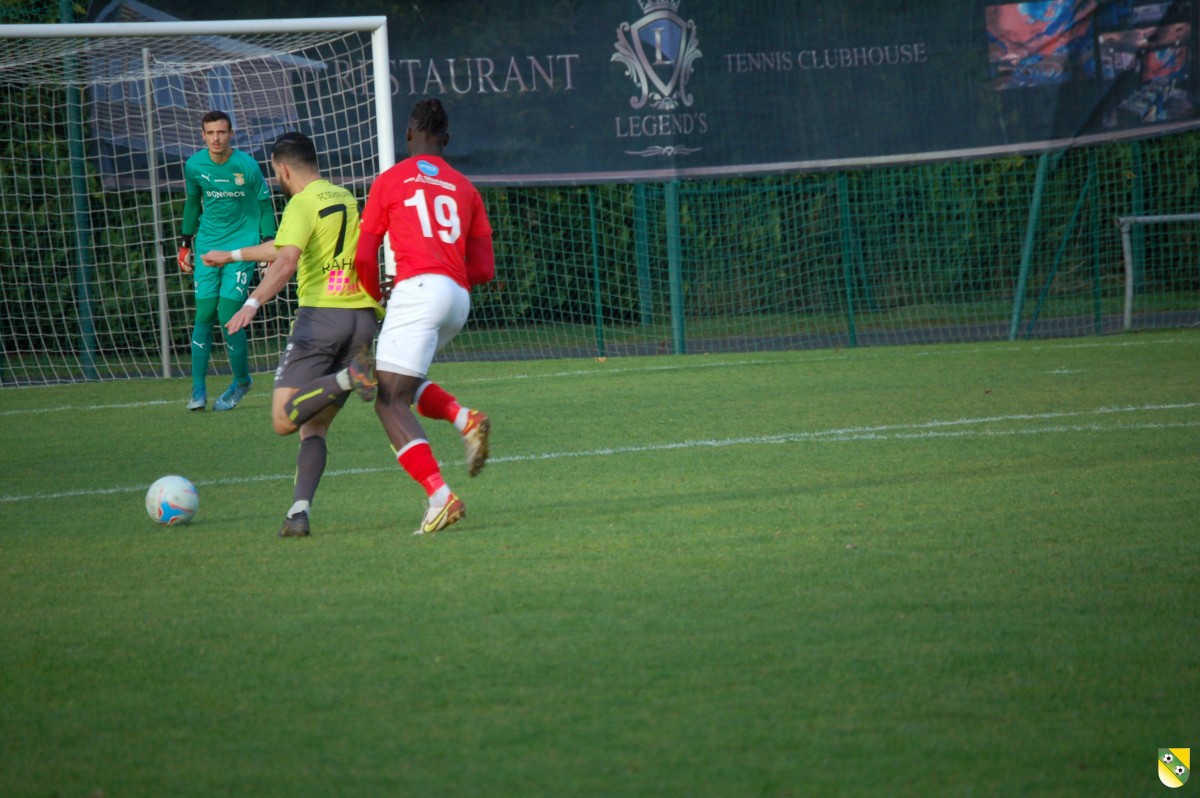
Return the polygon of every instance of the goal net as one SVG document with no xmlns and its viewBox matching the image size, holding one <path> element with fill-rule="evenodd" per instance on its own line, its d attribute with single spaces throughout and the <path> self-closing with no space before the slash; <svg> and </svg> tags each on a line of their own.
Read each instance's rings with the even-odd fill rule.
<svg viewBox="0 0 1200 798">
<path fill-rule="evenodd" d="M 191 277 L 179 273 L 175 260 L 184 200 L 183 163 L 203 146 L 199 119 L 208 110 L 226 111 L 234 124 L 233 146 L 256 158 L 270 180 L 269 149 L 278 134 L 296 129 L 314 138 L 324 176 L 352 190 L 363 203 L 371 178 L 394 161 L 385 17 L 350 17 L 301 20 L 0 26 L 0 105 L 5 123 L 0 129 L 0 242 L 3 300 L 0 304 L 0 384 L 32 384 L 147 376 L 170 376 L 188 373 L 193 306 Z M 251 330 L 251 369 L 258 372 L 274 368 L 295 307 L 290 289 L 264 308 Z M 228 363 L 219 347 L 210 369 L 228 372 Z M 277 215 L 284 202 L 276 190 Z"/>
<path fill-rule="evenodd" d="M 1200 134 L 1193 131 L 1046 153 L 854 170 L 656 183 L 552 186 L 481 185 L 496 244 L 497 279 L 474 290 L 469 324 L 440 356 L 442 360 L 499 360 L 773 350 L 1072 337 L 1195 325 L 1200 319 L 1196 221 L 1132 223 L 1124 243 L 1118 218 L 1195 214 Z M 191 283 L 173 263 L 183 203 L 181 163 L 202 146 L 198 118 L 213 107 L 233 117 L 237 146 L 258 158 L 267 174 L 267 148 L 278 132 L 297 128 L 316 138 L 324 172 L 365 199 L 370 179 L 394 160 L 386 38 L 381 18 L 263 22 L 0 26 L 0 181 L 0 386 L 186 374 L 190 365 Z M 285 293 L 249 329 L 254 372 L 274 369 L 293 313 L 294 297 Z M 470 98 L 450 96 L 452 120 L 470 112 Z M 229 369 L 219 351 L 212 368 Z"/>
</svg>

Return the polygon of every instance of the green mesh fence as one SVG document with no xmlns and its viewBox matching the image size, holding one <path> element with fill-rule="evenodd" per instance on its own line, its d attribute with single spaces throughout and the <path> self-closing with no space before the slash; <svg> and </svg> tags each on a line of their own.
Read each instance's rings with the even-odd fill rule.
<svg viewBox="0 0 1200 798">
<path fill-rule="evenodd" d="M 444 355 L 450 358 L 514 358 L 731 351 L 1098 335 L 1122 330 L 1126 279 L 1117 217 L 1131 213 L 1181 214 L 1196 212 L 1196 156 L 1200 137 L 1190 134 L 1058 153 L 865 171 L 793 175 L 759 179 L 486 191 L 485 198 L 497 233 L 498 281 L 476 293 L 471 327 Z M 1140 329 L 1187 325 L 1200 321 L 1200 275 L 1194 241 L 1200 222 L 1181 222 L 1136 228 L 1134 324 Z"/>
<path fill-rule="evenodd" d="M 795 174 L 759 178 L 541 188 L 487 188 L 483 193 L 495 233 L 498 279 L 476 291 L 469 326 L 441 356 L 448 360 L 589 357 L 1084 336 L 1121 332 L 1128 311 L 1133 329 L 1194 325 L 1200 320 L 1200 272 L 1196 255 L 1200 221 L 1139 224 L 1130 230 L 1132 260 L 1127 274 L 1118 219 L 1130 215 L 1196 214 L 1200 133 L 1187 133 L 1046 154 L 857 171 Z M 146 191 L 105 189 L 94 172 L 72 169 L 66 103 L 47 87 L 0 83 L 0 118 L 24 122 L 0 124 L 0 291 L 0 384 L 11 385 L 138 377 L 188 373 L 191 287 L 173 271 L 166 282 L 168 345 L 163 349 L 156 263 L 161 250 L 171 259 L 182 201 L 167 195 L 162 230 L 155 231 Z M 277 361 L 293 308 L 288 298 L 272 303 L 251 330 L 253 369 L 269 372 Z M 84 233 L 76 223 L 83 213 L 91 226 Z"/>
</svg>

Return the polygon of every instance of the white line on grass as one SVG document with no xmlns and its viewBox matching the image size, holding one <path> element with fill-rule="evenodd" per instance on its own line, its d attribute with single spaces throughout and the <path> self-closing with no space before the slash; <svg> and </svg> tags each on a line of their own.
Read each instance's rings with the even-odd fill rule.
<svg viewBox="0 0 1200 798">
<path fill-rule="evenodd" d="M 1030 346 L 1008 346 L 985 344 L 966 349 L 950 344 L 938 344 L 929 350 L 895 346 L 862 348 L 851 350 L 835 350 L 836 354 L 827 354 L 828 350 L 814 350 L 800 353 L 803 357 L 798 360 L 774 359 L 749 359 L 707 360 L 707 358 L 737 358 L 737 355 L 713 355 L 697 354 L 678 357 L 686 359 L 663 364 L 624 367 L 615 365 L 622 358 L 615 358 L 606 365 L 549 372 L 544 374 L 522 373 L 476 377 L 455 380 L 455 384 L 494 383 L 498 380 L 560 379 L 587 376 L 611 376 L 627 374 L 765 365 L 794 365 L 847 360 L 851 358 L 923 358 L 937 356 L 957 356 L 1004 352 L 1085 349 L 1105 347 L 1129 347 L 1197 344 L 1200 339 L 1182 338 L 1159 339 L 1107 339 L 1098 341 L 1050 343 Z M 178 404 L 178 400 L 149 400 L 140 402 L 81 405 L 65 405 L 50 407 L 0 410 L 0 417 L 16 415 L 140 408 Z M 253 404 L 264 398 L 261 393 L 243 399 L 243 404 Z M 35 389 L 59 387 L 64 386 L 30 386 Z M 1066 373 L 1060 369 L 1054 373 Z"/>
<path fill-rule="evenodd" d="M 576 452 L 562 452 L 490 458 L 490 463 L 533 461 L 687 449 L 705 447 L 717 448 L 741 445 L 770 445 L 803 442 L 835 442 L 905 440 L 936 438 L 988 437 L 1056 433 L 1120 431 L 1200 427 L 1200 420 L 1191 422 L 1149 423 L 1102 425 L 1096 423 L 1002 430 L 936 430 L 931 428 L 918 432 L 898 431 L 904 429 L 915 429 L 923 425 L 910 428 L 892 427 L 873 429 L 851 429 L 715 440 L 694 440 L 670 443 L 618 447 Z"/>
<path fill-rule="evenodd" d="M 19 409 L 0 411 L 0 416 L 6 416 L 63 412 L 94 411 L 105 411 L 115 409 L 142 408 L 165 405 L 174 405 L 179 403 L 175 400 L 147 400 L 138 402 L 83 405 L 64 405 L 49 407 Z"/>
<path fill-rule="evenodd" d="M 1171 422 L 1100 423 L 1096 421 L 1072 425 L 1030 426 L 1005 429 L 969 428 L 1002 423 L 1047 421 L 1088 416 L 1111 417 L 1119 414 L 1196 409 L 1200 403 L 1170 404 L 1099 408 L 1089 411 L 1073 411 L 930 421 L 921 423 L 839 428 L 808 432 L 796 432 L 773 435 L 635 445 L 576 451 L 563 451 L 489 458 L 491 464 L 504 463 L 535 462 L 569 458 L 594 457 L 701 448 L 719 448 L 750 445 L 774 445 L 787 443 L 910 440 L 937 438 L 954 438 L 1174 429 L 1200 427 L 1200 420 Z M 26 501 L 142 492 L 147 488 L 143 485 L 16 495 L 0 495 L 0 504 Z M 197 486 L 218 485 L 235 485 L 295 479 L 293 473 L 197 480 Z M 325 477 L 393 472 L 397 467 L 391 465 L 384 467 L 330 470 L 325 473 Z"/>
<path fill-rule="evenodd" d="M 703 362 L 703 358 L 718 358 L 727 356 L 722 354 L 688 354 L 689 363 L 675 362 L 662 365 L 630 367 L 615 366 L 621 359 L 615 358 L 606 365 L 540 374 L 531 373 L 504 375 L 503 379 L 521 380 L 528 379 L 548 379 L 583 376 L 608 375 L 662 371 L 676 371 L 705 368 L 719 368 L 752 365 L 790 365 L 849 360 L 853 357 L 879 359 L 886 357 L 923 358 L 938 356 L 958 356 L 1000 352 L 1087 349 L 1105 347 L 1127 347 L 1157 345 L 1196 344 L 1200 339 L 1181 338 L 1121 340 L 1112 339 L 1101 341 L 1052 343 L 1022 347 L 989 344 L 965 349 L 941 343 L 930 349 L 914 349 L 896 346 L 861 348 L 852 350 L 840 349 L 829 355 L 827 350 L 811 350 L 811 354 L 797 361 L 779 360 L 734 360 L 714 362 Z M 496 381 L 495 375 L 455 381 L 458 383 L 487 383 Z"/>
</svg>

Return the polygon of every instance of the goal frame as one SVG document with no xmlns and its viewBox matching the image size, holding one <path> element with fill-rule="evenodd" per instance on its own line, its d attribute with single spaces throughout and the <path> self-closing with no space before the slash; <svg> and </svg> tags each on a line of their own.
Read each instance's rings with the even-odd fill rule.
<svg viewBox="0 0 1200 798">
<path fill-rule="evenodd" d="M 1121 216 L 1116 219 L 1120 229 L 1124 269 L 1124 286 L 1123 331 L 1133 330 L 1133 307 L 1135 291 L 1135 267 L 1132 240 L 1132 232 L 1134 225 L 1140 224 L 1144 225 L 1177 222 L 1200 221 L 1200 213 L 1188 213 L 1184 214 L 1136 215 Z"/>
<path fill-rule="evenodd" d="M 370 34 L 373 81 L 376 87 L 391 87 L 391 78 L 386 15 L 367 16 L 278 19 L 95 23 L 29 24 L 0 25 L 0 38 L 53 39 L 93 38 L 211 36 L 245 34 L 269 34 L 362 32 Z M 395 163 L 392 100 L 390 90 L 378 90 L 374 92 L 375 134 L 380 173 Z M 166 265 L 167 255 L 159 237 L 157 245 L 156 272 L 159 297 L 159 344 L 161 352 L 161 377 L 172 377 Z M 163 213 L 156 181 L 156 170 L 152 160 L 150 169 L 153 218 L 156 230 L 160 230 Z M 390 266 L 392 257 L 389 247 L 384 247 L 385 254 Z M 148 134 L 153 136 L 154 130 L 148 125 Z"/>
</svg>

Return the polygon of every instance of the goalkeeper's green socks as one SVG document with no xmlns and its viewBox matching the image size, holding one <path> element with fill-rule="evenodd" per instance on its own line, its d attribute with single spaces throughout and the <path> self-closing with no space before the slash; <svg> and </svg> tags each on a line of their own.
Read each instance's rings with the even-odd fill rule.
<svg viewBox="0 0 1200 798">
<path fill-rule="evenodd" d="M 206 393 L 206 379 L 209 363 L 213 338 L 212 326 L 211 322 L 202 322 L 198 319 L 191 335 L 191 369 L 193 385 L 193 392 Z"/>
<path fill-rule="evenodd" d="M 223 327 L 222 331 L 235 383 L 244 385 L 250 382 L 248 355 L 248 338 L 244 329 L 230 335 Z M 242 302 L 223 297 L 219 300 L 218 315 L 223 326 L 242 306 Z"/>
</svg>

